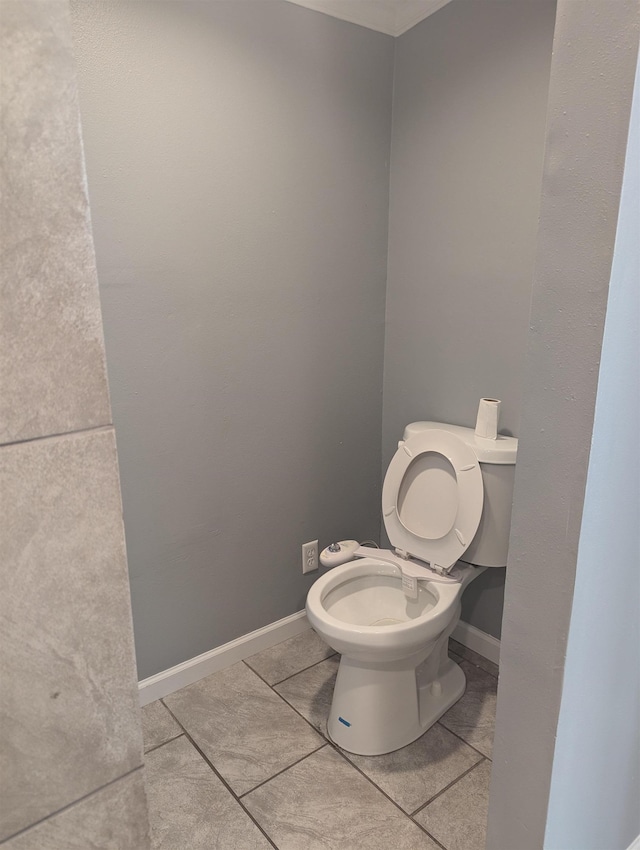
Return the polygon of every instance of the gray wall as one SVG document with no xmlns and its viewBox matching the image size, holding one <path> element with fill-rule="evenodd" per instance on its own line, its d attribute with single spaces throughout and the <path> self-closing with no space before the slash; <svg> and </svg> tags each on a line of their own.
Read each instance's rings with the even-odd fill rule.
<svg viewBox="0 0 640 850">
<path fill-rule="evenodd" d="M 283 2 L 73 3 L 74 27 L 90 193 L 115 420 L 118 431 L 139 673 L 143 678 L 303 608 L 307 590 L 317 573 L 302 578 L 300 544 L 319 537 L 321 547 L 344 537 L 375 538 L 379 532 L 381 405 L 393 38 Z"/>
<path fill-rule="evenodd" d="M 640 833 L 640 530 L 640 453 L 638 447 L 640 423 L 640 245 L 640 64 L 636 73 L 635 90 L 602 349 L 593 435 L 580 537 L 562 697 L 553 766 L 545 844 L 547 850 L 625 850 Z"/>
<path fill-rule="evenodd" d="M 530 303 L 543 156 L 545 117 L 556 3 L 497 3 L 492 0 L 456 0 L 397 39 L 395 60 L 385 357 L 382 462 L 385 469 L 406 423 L 422 418 L 473 426 L 480 397 L 489 396 L 502 399 L 501 431 L 518 435 L 522 388 L 522 368 Z M 482 575 L 465 593 L 462 618 L 483 630 L 500 636 L 504 570 Z"/>
<path fill-rule="evenodd" d="M 588 605 L 590 627 L 575 638 L 584 644 L 565 658 L 579 548 L 588 547 L 599 529 L 591 502 L 583 513 L 605 313 L 612 262 L 638 44 L 638 0 L 604 4 L 596 0 L 560 0 L 551 72 L 544 178 L 524 387 L 524 400 L 508 565 L 487 844 L 488 850 L 539 850 L 544 844 L 556 734 L 558 738 L 558 767 L 571 771 L 557 784 L 549 812 L 554 832 L 549 835 L 549 850 L 584 847 L 575 828 L 576 800 L 562 795 L 567 782 L 589 794 L 579 803 L 586 826 L 592 827 L 599 816 L 610 822 L 593 833 L 594 840 L 608 830 L 628 829 L 638 798 L 612 802 L 628 774 L 633 740 L 625 753 L 622 738 L 634 729 L 633 704 L 617 705 L 627 690 L 637 644 L 632 645 L 631 622 L 622 628 L 616 617 L 629 615 L 633 602 L 622 601 L 634 589 L 624 581 L 633 570 L 615 557 L 633 548 L 632 529 L 623 529 L 619 550 L 599 559 L 601 581 L 617 584 L 586 600 L 582 595 L 592 580 L 588 556 L 581 554 L 585 572 L 577 584 L 575 625 L 579 629 Z M 558 719 L 564 681 L 566 677 L 568 708 L 575 709 L 576 677 L 588 669 L 588 698 L 570 718 L 580 739 L 576 750 Z M 596 496 L 602 512 L 618 474 L 623 487 L 629 479 L 614 451 L 617 467 L 601 474 L 593 468 L 592 485 L 607 487 Z M 629 465 L 637 463 L 637 432 L 630 438 L 615 412 L 615 439 L 630 441 Z M 566 802 L 575 844 L 563 843 L 556 812 Z M 597 429 L 593 464 L 601 465 L 604 435 Z M 602 404 L 610 397 L 607 349 Z M 619 377 L 626 385 L 633 375 L 622 365 Z M 611 760 L 604 758 L 600 744 L 612 747 Z M 584 776 L 585 766 L 601 768 L 591 777 Z M 589 652 L 602 639 L 597 656 Z M 620 306 L 626 312 L 634 307 L 626 302 Z M 615 848 L 607 839 L 599 847 Z"/>
<path fill-rule="evenodd" d="M 0 314 L 0 488 L 2 523 L 0 554 L 0 841 L 7 850 L 148 847 L 148 824 L 142 774 L 142 748 L 130 605 L 116 452 L 108 397 L 96 270 L 89 220 L 68 7 L 66 1 L 3 0 L 0 5 L 1 109 L 2 145 L 0 246 L 2 275 Z"/>
</svg>

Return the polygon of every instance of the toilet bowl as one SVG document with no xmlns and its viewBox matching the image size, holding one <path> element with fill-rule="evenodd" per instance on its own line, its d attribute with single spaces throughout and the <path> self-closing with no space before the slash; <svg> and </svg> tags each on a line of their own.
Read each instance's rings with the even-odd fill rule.
<svg viewBox="0 0 640 850">
<path fill-rule="evenodd" d="M 307 614 L 313 627 L 320 630 L 336 651 L 369 663 L 387 663 L 423 651 L 430 641 L 439 636 L 452 619 L 460 597 L 461 585 L 457 583 L 443 584 L 428 581 L 420 583 L 418 599 L 408 601 L 402 589 L 401 574 L 399 568 L 371 557 L 350 562 L 334 569 L 315 582 L 307 596 Z"/>
<path fill-rule="evenodd" d="M 353 561 L 333 569 L 314 584 L 307 597 L 307 615 L 310 623 L 326 642 L 342 655 L 327 726 L 329 737 L 347 751 L 365 755 L 379 755 L 403 747 L 424 733 L 465 691 L 464 673 L 448 656 L 448 639 L 459 619 L 462 590 L 477 574 L 473 566 L 459 572 L 460 580 L 452 582 L 420 581 L 417 600 L 407 599 L 403 590 L 400 567 L 376 560 L 375 556 Z"/>
<path fill-rule="evenodd" d="M 478 438 L 471 429 L 426 422 L 409 425 L 386 474 L 382 500 L 385 526 L 394 550 L 357 549 L 355 559 L 330 570 L 316 581 L 308 593 L 306 609 L 310 624 L 341 656 L 327 728 L 330 739 L 347 751 L 364 755 L 378 755 L 401 748 L 418 738 L 465 692 L 465 673 L 448 657 L 448 640 L 459 619 L 461 595 L 468 584 L 488 566 L 505 566 L 517 440 L 503 437 L 495 441 Z M 459 560 L 471 552 L 472 564 Z"/>
<path fill-rule="evenodd" d="M 459 617 L 462 582 L 444 583 L 420 581 L 417 600 L 408 600 L 403 592 L 400 568 L 371 557 L 347 563 L 332 570 L 314 584 L 307 597 L 307 615 L 311 624 L 327 643 L 342 654 L 327 727 L 330 738 L 348 751 L 364 755 L 378 755 L 403 747 L 421 735 L 464 693 L 464 674 L 447 656 L 448 639 Z"/>
</svg>

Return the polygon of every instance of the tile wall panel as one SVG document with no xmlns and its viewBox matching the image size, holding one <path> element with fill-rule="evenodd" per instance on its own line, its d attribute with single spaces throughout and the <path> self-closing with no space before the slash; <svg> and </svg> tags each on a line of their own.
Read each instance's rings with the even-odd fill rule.
<svg viewBox="0 0 640 850">
<path fill-rule="evenodd" d="M 4 846 L 7 850 L 143 850 L 149 846 L 148 826 L 139 815 L 146 805 L 145 789 L 140 769 L 122 778 L 8 841 Z"/>
<path fill-rule="evenodd" d="M 3 526 L 11 532 L 0 536 L 0 683 L 0 841 L 143 763 L 130 608 L 114 431 L 107 429 L 7 446 L 0 450 L 0 493 Z"/>
<path fill-rule="evenodd" d="M 74 66 L 67 3 L 2 0 L 0 7 L 0 54 L 2 58 L 2 96 L 0 100 L 0 193 L 0 254 L 3 281 L 0 291 L 0 444 L 109 424 L 110 417 L 101 316 L 81 140 Z"/>
</svg>

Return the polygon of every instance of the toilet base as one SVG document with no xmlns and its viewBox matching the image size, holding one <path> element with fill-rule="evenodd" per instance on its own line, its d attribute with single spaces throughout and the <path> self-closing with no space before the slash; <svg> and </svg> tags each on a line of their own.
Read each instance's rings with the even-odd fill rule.
<svg viewBox="0 0 640 850">
<path fill-rule="evenodd" d="M 340 662 L 328 724 L 328 735 L 333 742 L 346 751 L 362 755 L 381 755 L 404 747 L 425 733 L 464 693 L 466 681 L 463 671 L 455 662 L 445 656 L 442 660 L 436 677 L 429 676 L 429 658 L 422 669 L 409 663 L 402 669 L 398 669 L 398 664 L 374 666 L 355 661 L 343 656 Z"/>
</svg>

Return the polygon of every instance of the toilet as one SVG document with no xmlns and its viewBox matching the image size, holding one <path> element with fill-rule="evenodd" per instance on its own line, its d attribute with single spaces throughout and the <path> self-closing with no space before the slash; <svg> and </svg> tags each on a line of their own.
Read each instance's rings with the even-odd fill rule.
<svg viewBox="0 0 640 850">
<path fill-rule="evenodd" d="M 448 640 L 459 619 L 463 589 L 487 568 L 506 566 L 517 444 L 516 438 L 497 435 L 495 439 L 480 437 L 470 428 L 433 422 L 418 422 L 408 425 L 387 470 L 382 491 L 383 519 L 392 550 L 353 546 L 348 552 L 352 559 L 331 569 L 314 583 L 307 596 L 306 613 L 313 628 L 341 656 L 328 723 L 329 738 L 346 751 L 363 755 L 378 755 L 397 750 L 418 738 L 463 695 L 466 683 L 463 671 L 448 655 Z"/>
</svg>

